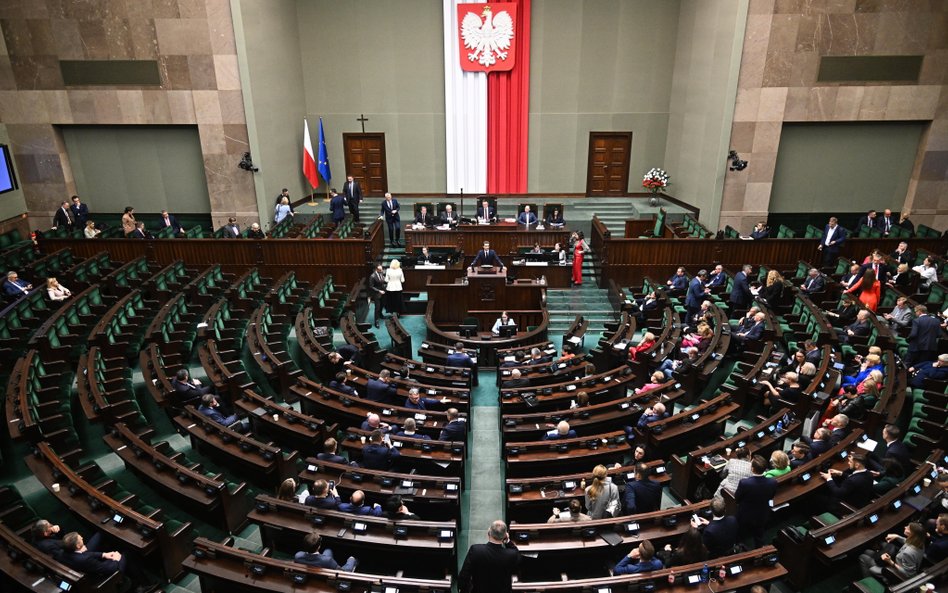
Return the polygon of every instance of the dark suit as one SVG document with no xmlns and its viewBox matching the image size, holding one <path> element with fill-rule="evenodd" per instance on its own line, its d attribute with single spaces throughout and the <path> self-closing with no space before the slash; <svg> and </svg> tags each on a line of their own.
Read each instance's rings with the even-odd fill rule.
<svg viewBox="0 0 948 593">
<path fill-rule="evenodd" d="M 822 275 L 814 277 L 808 277 L 803 284 L 803 292 L 809 295 L 823 291 L 825 287 L 825 281 Z"/>
<path fill-rule="evenodd" d="M 746 309 L 752 301 L 753 297 L 749 286 L 748 279 L 745 273 L 742 271 L 737 273 L 734 277 L 732 288 L 729 298 L 729 302 L 732 307 L 732 311 L 738 309 Z"/>
<path fill-rule="evenodd" d="M 769 229 L 765 227 L 765 228 L 761 229 L 757 229 L 753 230 L 751 234 L 751 238 L 755 240 L 760 240 L 764 239 L 769 238 Z"/>
<path fill-rule="evenodd" d="M 493 249 L 486 251 L 482 249 L 477 254 L 471 265 L 472 269 L 480 265 L 491 265 L 497 267 L 504 267 L 502 262 Z"/>
<path fill-rule="evenodd" d="M 907 339 L 908 343 L 908 354 L 905 361 L 907 366 L 911 366 L 918 362 L 934 360 L 937 356 L 938 348 L 938 341 L 941 334 L 941 329 L 937 318 L 929 314 L 919 316 L 913 320 L 911 330 Z"/>
<path fill-rule="evenodd" d="M 128 238 L 139 239 L 145 239 L 146 237 L 145 233 L 140 229 L 137 228 L 131 232 L 128 236 Z"/>
<path fill-rule="evenodd" d="M 704 286 L 699 278 L 695 277 L 690 282 L 686 296 L 686 307 L 689 319 L 700 311 L 701 304 L 705 297 Z"/>
<path fill-rule="evenodd" d="M 689 280 L 685 274 L 680 275 L 676 273 L 669 279 L 671 283 L 668 289 L 670 291 L 685 291 L 688 287 Z"/>
<path fill-rule="evenodd" d="M 493 221 L 496 217 L 496 209 L 488 204 L 486 216 L 484 212 L 484 207 L 482 206 L 478 206 L 476 216 L 480 219 L 485 219 Z"/>
<path fill-rule="evenodd" d="M 237 239 L 241 238 L 240 230 L 238 225 L 234 224 L 228 224 L 222 227 L 223 233 L 224 238 L 233 239 Z"/>
<path fill-rule="evenodd" d="M 860 218 L 855 228 L 859 229 L 864 226 L 873 229 L 877 228 L 878 217 L 874 218 L 871 218 L 867 215 Z"/>
<path fill-rule="evenodd" d="M 380 213 L 384 218 L 389 231 L 389 237 L 390 243 L 394 243 L 400 240 L 400 206 L 397 200 L 393 198 L 391 201 L 383 200 L 381 204 Z"/>
<path fill-rule="evenodd" d="M 346 458 L 336 454 L 328 453 L 322 452 L 324 453 L 319 453 L 315 456 L 318 460 L 323 461 L 340 464 L 348 464 L 348 460 Z"/>
<path fill-rule="evenodd" d="M 34 547 L 57 560 L 63 552 L 63 543 L 61 538 L 59 538 L 58 534 L 52 534 L 51 537 L 39 539 L 33 542 Z"/>
<path fill-rule="evenodd" d="M 562 214 L 555 216 L 551 213 L 547 220 L 547 225 L 552 227 L 563 226 L 565 225 L 565 221 Z"/>
<path fill-rule="evenodd" d="M 723 271 L 720 273 L 710 275 L 708 282 L 706 284 L 707 287 L 712 288 L 718 286 L 722 286 L 726 284 L 727 278 L 727 274 Z"/>
<path fill-rule="evenodd" d="M 462 351 L 456 351 L 452 354 L 449 354 L 446 359 L 446 366 L 454 367 L 469 368 L 473 369 L 475 366 L 470 356 L 466 353 Z"/>
<path fill-rule="evenodd" d="M 368 285 L 369 291 L 369 295 L 375 306 L 374 318 L 377 323 L 382 317 L 382 311 L 383 293 L 386 287 L 386 282 L 383 274 L 374 271 L 370 276 Z"/>
<path fill-rule="evenodd" d="M 369 400 L 384 403 L 395 403 L 396 387 L 395 383 L 389 383 L 376 379 L 369 379 L 367 383 L 367 393 L 366 398 Z"/>
<path fill-rule="evenodd" d="M 334 570 L 339 570 L 351 572 L 355 570 L 356 564 L 354 557 L 344 565 L 340 566 L 333 557 L 332 551 L 328 549 L 321 553 L 314 553 L 312 554 L 300 551 L 295 554 L 294 561 L 309 566 Z"/>
<path fill-rule="evenodd" d="M 883 216 L 878 216 L 876 225 L 878 229 L 882 231 L 886 235 L 888 235 L 892 227 L 897 223 L 890 217 Z"/>
<path fill-rule="evenodd" d="M 703 528 L 702 533 L 703 542 L 708 551 L 710 559 L 731 554 L 735 545 L 737 544 L 739 527 L 737 519 L 732 516 L 726 516 L 720 519 L 713 520 Z"/>
<path fill-rule="evenodd" d="M 756 322 L 744 333 L 738 333 L 733 336 L 739 343 L 743 344 L 749 341 L 759 341 L 761 338 L 766 324 L 762 321 L 760 322 Z"/>
<path fill-rule="evenodd" d="M 28 283 L 18 278 L 16 281 L 5 280 L 3 284 L 4 293 L 13 296 L 21 296 L 26 294 L 30 291 L 27 289 Z"/>
<path fill-rule="evenodd" d="M 806 438 L 805 441 L 807 441 L 811 448 L 810 454 L 813 459 L 821 455 L 827 451 L 831 448 L 831 444 L 827 441 L 823 440 L 813 440 L 809 438 Z"/>
<path fill-rule="evenodd" d="M 179 405 L 185 405 L 191 403 L 200 398 L 204 395 L 213 392 L 213 387 L 201 385 L 196 385 L 188 381 L 178 381 L 176 377 L 170 382 L 175 391 L 175 398 Z"/>
<path fill-rule="evenodd" d="M 512 577 L 520 563 L 520 552 L 513 543 L 500 544 L 488 543 L 471 545 L 458 577 L 458 593 L 510 593 L 512 589 Z"/>
<path fill-rule="evenodd" d="M 159 227 L 162 229 L 166 227 L 172 227 L 174 235 L 182 234 L 184 231 L 183 227 L 180 225 L 174 215 L 169 214 L 167 221 L 162 217 L 159 222 Z M 239 235 L 239 229 L 238 232 Z"/>
<path fill-rule="evenodd" d="M 438 440 L 445 441 L 466 441 L 466 422 L 460 419 L 456 419 L 445 425 L 440 434 Z"/>
<path fill-rule="evenodd" d="M 524 225 L 536 225 L 538 221 L 536 214 L 532 212 L 528 212 L 524 211 L 519 214 L 518 219 L 518 223 Z"/>
<path fill-rule="evenodd" d="M 828 245 L 827 240 L 830 230 L 828 223 L 824 228 L 821 238 L 820 244 L 823 252 L 823 261 L 824 265 L 831 265 L 838 257 L 841 244 L 846 240 L 846 234 L 844 229 L 837 224 Z"/>
<path fill-rule="evenodd" d="M 120 561 L 109 560 L 102 557 L 102 553 L 89 550 L 85 552 L 63 552 L 58 559 L 61 563 L 75 570 L 89 575 L 102 576 L 107 576 L 116 572 L 120 572 L 124 573 L 126 564 L 127 557 L 123 554 Z"/>
<path fill-rule="evenodd" d="M 943 366 L 935 367 L 933 362 L 929 361 L 923 361 L 914 365 L 915 373 L 909 381 L 909 386 L 920 389 L 924 387 L 925 381 L 930 379 L 936 381 L 943 381 L 948 379 L 948 366 Z"/>
<path fill-rule="evenodd" d="M 70 230 L 74 229 L 74 221 L 73 217 L 67 208 L 61 206 L 54 215 L 53 220 L 53 227 L 60 228 L 64 228 Z"/>
<path fill-rule="evenodd" d="M 623 506 L 627 515 L 656 511 L 660 509 L 662 494 L 662 485 L 650 479 L 646 478 L 641 480 L 637 479 L 629 482 L 626 485 L 623 498 Z"/>
<path fill-rule="evenodd" d="M 73 218 L 74 224 L 79 228 L 84 228 L 88 220 L 89 211 L 86 204 L 81 203 L 77 206 L 74 202 L 69 208 Z"/>
<path fill-rule="evenodd" d="M 910 452 L 901 440 L 896 440 L 888 444 L 882 443 L 877 449 L 881 449 L 882 459 L 891 459 L 897 461 L 903 469 L 907 471 L 913 467 L 910 458 Z M 879 455 L 874 452 L 869 458 L 868 463 L 869 469 L 876 471 L 882 471 L 882 465 L 879 459 Z"/>
<path fill-rule="evenodd" d="M 319 497 L 311 495 L 306 498 L 304 502 L 305 505 L 316 508 L 333 510 L 336 509 L 340 501 L 340 499 L 328 493 L 325 497 Z"/>
<path fill-rule="evenodd" d="M 848 431 L 846 429 L 838 428 L 834 428 L 831 432 L 829 443 L 830 447 L 837 445 L 846 436 Z"/>
<path fill-rule="evenodd" d="M 336 194 L 331 198 L 329 206 L 333 223 L 337 225 L 345 219 L 346 212 L 345 211 L 345 200 L 344 196 L 340 194 Z"/>
<path fill-rule="evenodd" d="M 362 466 L 369 469 L 384 470 L 390 469 L 395 460 L 399 457 L 398 449 L 394 447 L 388 447 L 384 444 L 380 443 L 370 443 L 363 446 L 362 457 Z"/>
<path fill-rule="evenodd" d="M 841 477 L 834 475 L 832 480 L 826 483 L 826 487 L 829 498 L 829 511 L 840 513 L 839 503 L 844 502 L 858 509 L 868 504 L 873 499 L 873 477 L 868 471 L 861 471 L 856 473 L 846 470 Z"/>
<path fill-rule="evenodd" d="M 349 502 L 343 502 L 338 505 L 338 510 L 342 512 L 352 513 L 357 515 L 374 516 L 382 516 L 383 510 L 380 505 L 379 507 L 364 504 L 357 506 Z"/>
<path fill-rule="evenodd" d="M 822 358 L 822 351 L 818 348 L 809 351 L 805 353 L 805 362 L 809 362 L 814 364 L 818 369 Z"/>
<path fill-rule="evenodd" d="M 357 180 L 353 180 L 352 182 L 346 181 L 343 185 L 343 193 L 351 215 L 352 215 L 355 222 L 359 222 L 359 204 L 363 199 L 363 194 L 361 186 Z"/>
<path fill-rule="evenodd" d="M 900 264 L 903 263 L 910 265 L 915 261 L 914 255 L 911 251 L 907 250 L 904 252 L 900 252 L 896 250 L 889 255 Z"/>
<path fill-rule="evenodd" d="M 350 396 L 358 396 L 357 391 L 353 387 L 349 385 L 344 383 L 340 383 L 335 380 L 331 380 L 328 386 L 332 389 Z"/>
<path fill-rule="evenodd" d="M 434 219 L 433 215 L 429 211 L 423 215 L 420 210 L 415 217 L 414 223 L 421 224 L 425 226 L 434 226 Z"/>
<path fill-rule="evenodd" d="M 456 212 L 452 211 L 450 217 L 448 216 L 448 212 L 446 211 L 440 215 L 439 220 L 441 224 L 447 224 L 453 226 L 457 225 L 459 221 L 458 216 Z"/>
<path fill-rule="evenodd" d="M 570 439 L 575 438 L 578 436 L 575 430 L 571 429 L 564 435 L 562 435 L 555 429 L 545 433 L 542 440 L 555 440 Z"/>
<path fill-rule="evenodd" d="M 228 426 L 236 422 L 238 418 L 235 414 L 225 417 L 215 408 L 202 405 L 198 407 L 198 411 L 202 414 L 221 425 Z"/>
<path fill-rule="evenodd" d="M 880 282 L 883 288 L 888 280 L 889 272 L 888 266 L 883 263 L 875 265 L 876 280 Z M 873 269 L 873 261 L 865 264 L 860 267 L 859 277 L 861 278 L 864 273 L 869 269 Z"/>
<path fill-rule="evenodd" d="M 735 492 L 735 499 L 737 503 L 737 520 L 742 533 L 753 537 L 755 546 L 759 547 L 763 545 L 763 532 L 770 515 L 769 501 L 773 499 L 777 490 L 777 481 L 772 478 L 767 478 L 761 475 L 755 475 L 741 480 Z"/>
</svg>

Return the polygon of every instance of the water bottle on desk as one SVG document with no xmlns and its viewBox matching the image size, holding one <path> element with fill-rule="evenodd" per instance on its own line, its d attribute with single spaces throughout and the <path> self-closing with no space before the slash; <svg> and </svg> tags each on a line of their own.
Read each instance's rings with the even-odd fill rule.
<svg viewBox="0 0 948 593">
<path fill-rule="evenodd" d="M 701 583 L 709 583 L 709 568 L 706 562 L 701 569 L 700 578 Z"/>
</svg>

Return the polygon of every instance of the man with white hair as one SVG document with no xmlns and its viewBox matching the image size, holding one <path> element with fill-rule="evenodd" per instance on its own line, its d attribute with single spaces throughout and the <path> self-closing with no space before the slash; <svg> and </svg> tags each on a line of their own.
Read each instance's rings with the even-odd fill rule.
<svg viewBox="0 0 948 593">
<path fill-rule="evenodd" d="M 924 388 L 925 380 L 941 381 L 948 380 L 948 354 L 944 353 L 939 355 L 936 361 L 923 361 L 918 363 L 908 370 L 910 373 L 914 373 L 909 381 L 910 385 L 915 388 Z"/>
<path fill-rule="evenodd" d="M 575 430 L 571 429 L 569 424 L 566 420 L 562 420 L 556 425 L 554 429 L 549 431 L 544 435 L 543 440 L 556 440 L 576 438 L 577 434 Z"/>
<path fill-rule="evenodd" d="M 402 431 L 397 433 L 396 436 L 402 437 L 406 437 L 424 440 L 431 440 L 430 436 L 425 434 L 417 433 L 417 424 L 414 418 L 408 418 L 404 421 Z"/>
<path fill-rule="evenodd" d="M 809 295 L 823 291 L 825 287 L 825 281 L 819 270 L 815 268 L 810 268 L 807 279 L 801 284 L 800 289 L 804 294 Z"/>
<path fill-rule="evenodd" d="M 646 409 L 640 417 L 637 423 L 637 427 L 641 429 L 646 428 L 648 424 L 668 417 L 665 405 L 659 402 Z"/>
<path fill-rule="evenodd" d="M 381 421 L 380 416 L 370 411 L 367 415 L 360 428 L 363 430 L 368 431 L 380 430 L 384 433 L 390 432 L 392 429 L 391 425 Z"/>
</svg>

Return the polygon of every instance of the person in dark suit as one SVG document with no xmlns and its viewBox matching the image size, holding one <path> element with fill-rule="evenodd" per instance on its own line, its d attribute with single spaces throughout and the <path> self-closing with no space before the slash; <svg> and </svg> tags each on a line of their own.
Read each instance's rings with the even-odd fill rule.
<svg viewBox="0 0 948 593">
<path fill-rule="evenodd" d="M 333 374 L 346 370 L 349 364 L 353 364 L 357 366 L 361 365 L 361 354 L 356 346 L 349 344 L 345 344 L 340 346 L 334 351 L 327 356 L 329 362 L 332 366 Z"/>
<path fill-rule="evenodd" d="M 560 228 L 565 226 L 565 221 L 559 209 L 554 208 L 550 215 L 547 218 L 547 225 L 553 228 Z"/>
<path fill-rule="evenodd" d="M 833 416 L 829 421 L 827 426 L 830 430 L 829 443 L 831 447 L 837 445 L 848 434 L 849 430 L 848 426 L 849 422 L 849 417 L 845 414 L 840 413 Z"/>
<path fill-rule="evenodd" d="M 369 299 L 374 303 L 374 324 L 377 329 L 380 325 L 380 321 L 382 318 L 383 298 L 385 294 L 386 283 L 384 271 L 382 265 L 377 265 L 375 271 L 369 276 L 368 283 L 368 291 Z"/>
<path fill-rule="evenodd" d="M 197 410 L 202 414 L 215 422 L 224 426 L 229 426 L 237 422 L 238 417 L 235 413 L 225 417 L 218 409 L 220 405 L 215 395 L 209 393 L 202 396 L 200 405 Z"/>
<path fill-rule="evenodd" d="M 349 463 L 347 459 L 337 453 L 338 445 L 336 439 L 329 437 L 324 441 L 323 448 L 323 452 L 317 454 L 316 457 L 318 460 L 341 464 L 347 464 Z"/>
<path fill-rule="evenodd" d="M 459 411 L 455 408 L 449 408 L 446 412 L 447 422 L 441 431 L 438 440 L 445 441 L 465 441 L 467 429 L 465 420 L 460 418 Z"/>
<path fill-rule="evenodd" d="M 729 301 L 732 317 L 736 316 L 740 310 L 744 310 L 748 308 L 753 299 L 749 284 L 749 278 L 752 271 L 752 267 L 745 264 L 740 272 L 735 274 L 731 292 L 729 296 Z"/>
<path fill-rule="evenodd" d="M 831 434 L 830 429 L 822 427 L 816 430 L 813 437 L 804 437 L 803 440 L 809 444 L 811 457 L 816 458 L 829 450 L 832 446 L 830 442 Z"/>
<path fill-rule="evenodd" d="M 44 519 L 39 519 L 31 526 L 31 539 L 33 546 L 48 555 L 56 559 L 63 553 L 63 543 L 59 525 L 55 525 Z M 96 534 L 93 539 L 100 535 Z"/>
<path fill-rule="evenodd" d="M 689 282 L 685 272 L 685 268 L 679 267 L 666 283 L 668 292 L 673 293 L 683 293 L 687 290 Z"/>
<path fill-rule="evenodd" d="M 387 192 L 381 204 L 380 213 L 380 219 L 384 218 L 389 232 L 389 238 L 390 246 L 394 247 L 401 246 L 400 241 L 400 235 L 401 231 L 400 226 L 400 206 L 398 201 L 392 197 L 392 194 Z"/>
<path fill-rule="evenodd" d="M 759 455 L 754 455 L 751 464 L 753 475 L 740 481 L 735 492 L 735 499 L 737 503 L 737 519 L 742 537 L 752 536 L 755 547 L 762 547 L 763 543 L 764 528 L 770 516 L 770 502 L 775 496 L 777 489 L 777 480 L 762 475 L 767 469 L 768 463 L 766 459 Z"/>
<path fill-rule="evenodd" d="M 439 220 L 440 224 L 444 224 L 453 227 L 459 223 L 459 219 L 458 214 L 454 212 L 452 204 L 445 204 L 445 211 L 440 215 Z"/>
<path fill-rule="evenodd" d="M 704 284 L 708 275 L 707 270 L 701 269 L 691 280 L 688 286 L 686 297 L 686 307 L 689 320 L 696 316 L 700 310 L 702 302 L 706 294 L 710 294 L 710 289 L 705 288 Z"/>
<path fill-rule="evenodd" d="M 344 372 L 340 372 L 335 375 L 334 379 L 329 382 L 328 387 L 342 393 L 351 396 L 358 396 L 356 389 L 350 385 L 347 384 L 348 375 Z"/>
<path fill-rule="evenodd" d="M 848 342 L 851 337 L 864 337 L 869 335 L 871 331 L 871 324 L 869 320 L 870 312 L 866 309 L 860 309 L 856 315 L 856 320 L 852 323 L 844 327 L 844 331 L 840 333 L 839 337 L 841 342 Z"/>
<path fill-rule="evenodd" d="M 485 200 L 478 206 L 476 215 L 479 222 L 494 222 L 496 219 L 496 209 L 490 205 L 488 201 Z"/>
<path fill-rule="evenodd" d="M 806 295 L 810 296 L 816 293 L 823 292 L 825 288 L 825 279 L 817 268 L 811 268 L 808 273 L 808 276 L 800 286 L 800 290 Z"/>
<path fill-rule="evenodd" d="M 862 277 L 868 269 L 872 269 L 875 274 L 876 279 L 880 282 L 883 288 L 889 280 L 889 268 L 885 262 L 883 253 L 878 250 L 874 250 L 869 261 L 860 266 L 859 276 Z"/>
<path fill-rule="evenodd" d="M 634 480 L 627 482 L 623 496 L 623 506 L 625 515 L 631 515 L 659 510 L 661 505 L 662 491 L 662 485 L 650 479 L 651 471 L 645 463 L 637 463 L 635 467 L 635 475 Z"/>
<path fill-rule="evenodd" d="M 363 193 L 360 183 L 354 179 L 352 175 L 348 175 L 346 181 L 343 186 L 343 194 L 350 213 L 352 215 L 354 222 L 359 222 L 359 205 L 363 200 Z"/>
<path fill-rule="evenodd" d="M 846 238 L 846 233 L 844 229 L 838 225 L 837 217 L 831 217 L 828 223 L 824 228 L 821 238 L 820 244 L 818 248 L 823 254 L 823 265 L 828 266 L 834 264 L 839 255 L 839 251 L 842 244 Z"/>
<path fill-rule="evenodd" d="M 789 453 L 790 465 L 791 470 L 803 465 L 812 459 L 811 450 L 810 446 L 805 441 L 797 441 L 792 446 Z"/>
<path fill-rule="evenodd" d="M 330 198 L 329 209 L 331 213 L 331 218 L 334 224 L 337 226 L 341 224 L 345 218 L 346 214 L 346 201 L 344 196 L 336 192 L 335 188 L 330 189 Z"/>
<path fill-rule="evenodd" d="M 861 217 L 858 221 L 856 227 L 857 230 L 864 226 L 868 227 L 870 229 L 875 229 L 877 225 L 877 213 L 874 209 L 870 209 L 865 216 Z"/>
<path fill-rule="evenodd" d="M 316 479 L 313 484 L 310 495 L 306 497 L 304 504 L 316 508 L 335 510 L 341 500 L 334 486 L 331 487 L 327 481 L 322 479 Z"/>
<path fill-rule="evenodd" d="M 144 222 L 139 221 L 135 223 L 135 227 L 133 231 L 129 233 L 128 238 L 137 239 L 143 239 L 150 238 L 150 234 L 146 232 Z"/>
<path fill-rule="evenodd" d="M 175 236 L 185 234 L 183 227 L 178 223 L 177 219 L 166 210 L 161 210 L 161 217 L 159 221 L 160 230 L 168 227 L 172 228 L 172 231 Z M 239 229 L 238 234 L 239 236 Z"/>
<path fill-rule="evenodd" d="M 247 232 L 247 238 L 252 239 L 265 239 L 266 235 L 265 234 L 260 227 L 259 223 L 253 222 Z"/>
<path fill-rule="evenodd" d="M 870 470 L 878 472 L 882 471 L 882 461 L 886 459 L 891 459 L 897 462 L 903 470 L 907 470 L 913 467 L 910 457 L 910 453 L 907 447 L 900 439 L 901 433 L 901 429 L 897 426 L 893 424 L 888 424 L 883 428 L 882 437 L 882 441 L 877 447 L 876 451 L 872 452 L 867 458 L 867 466 Z"/>
<path fill-rule="evenodd" d="M 841 508 L 840 503 L 844 502 L 858 510 L 872 501 L 873 495 L 873 478 L 866 468 L 866 456 L 860 453 L 851 453 L 847 458 L 849 469 L 844 471 L 833 469 L 820 473 L 825 481 L 827 510 L 839 515 L 843 514 L 844 509 Z"/>
<path fill-rule="evenodd" d="M 222 232 L 223 238 L 230 239 L 237 239 L 241 238 L 241 233 L 239 225 L 238 225 L 235 217 L 228 217 L 228 223 L 222 227 Z"/>
<path fill-rule="evenodd" d="M 486 240 L 483 245 L 483 249 L 479 251 L 469 267 L 469 271 L 473 271 L 473 269 L 481 265 L 490 265 L 501 269 L 502 273 L 506 273 L 506 268 L 494 250 L 490 248 L 490 243 Z"/>
<path fill-rule="evenodd" d="M 524 211 L 519 214 L 518 219 L 518 224 L 529 226 L 535 226 L 538 221 L 536 214 L 531 211 L 531 207 L 528 205 L 524 205 Z"/>
<path fill-rule="evenodd" d="M 883 234 L 883 236 L 889 236 L 892 228 L 896 223 L 893 218 L 891 209 L 886 208 L 884 211 L 882 216 L 878 218 L 876 223 L 877 227 Z"/>
<path fill-rule="evenodd" d="M 941 328 L 937 318 L 929 313 L 926 305 L 920 304 L 915 307 L 915 318 L 912 323 L 911 330 L 907 339 L 908 343 L 908 351 L 905 361 L 906 366 L 912 367 L 919 362 L 935 360 L 938 350 L 938 341 L 941 334 Z"/>
<path fill-rule="evenodd" d="M 732 338 L 736 341 L 737 344 L 742 346 L 749 342 L 758 341 L 761 339 L 765 326 L 766 315 L 762 312 L 757 312 L 753 318 L 753 322 L 748 325 L 746 329 L 732 334 Z"/>
<path fill-rule="evenodd" d="M 335 560 L 331 549 L 326 549 L 320 552 L 321 540 L 321 536 L 317 533 L 308 533 L 303 540 L 303 549 L 295 554 L 294 559 L 295 562 L 318 568 L 324 568 L 334 570 L 340 570 L 348 572 L 354 572 L 359 562 L 354 557 L 350 556 L 344 565 L 340 566 Z"/>
<path fill-rule="evenodd" d="M 623 557 L 612 569 L 614 575 L 637 574 L 649 572 L 662 569 L 664 565 L 661 559 L 655 556 L 655 551 L 654 546 L 649 540 L 643 540 L 637 547 L 632 549 L 628 555 Z"/>
<path fill-rule="evenodd" d="M 426 440 L 432 440 L 429 435 L 423 434 L 417 432 L 417 424 L 414 418 L 406 418 L 402 426 L 402 430 L 396 433 L 395 436 Z"/>
<path fill-rule="evenodd" d="M 213 393 L 213 387 L 202 385 L 200 381 L 196 379 L 191 379 L 188 370 L 182 368 L 177 373 L 171 384 L 175 391 L 175 396 L 176 404 L 183 406 L 190 404 L 197 404 L 204 395 Z"/>
<path fill-rule="evenodd" d="M 133 581 L 137 585 L 135 591 L 144 591 L 141 572 L 133 568 L 135 564 L 128 564 L 126 556 L 117 551 L 100 552 L 86 545 L 81 535 L 76 532 L 69 532 L 62 538 L 63 550 L 58 559 L 61 563 L 77 571 L 97 577 L 104 577 L 119 572 Z M 97 543 L 94 537 L 90 539 L 90 543 Z"/>
<path fill-rule="evenodd" d="M 69 202 L 64 200 L 61 204 L 60 208 L 55 212 L 52 222 L 52 228 L 56 229 L 61 228 L 71 231 L 75 226 L 75 220 L 70 210 Z"/>
<path fill-rule="evenodd" d="M 420 224 L 426 227 L 433 226 L 435 221 L 434 216 L 428 211 L 427 206 L 421 206 L 419 211 L 414 220 L 415 224 Z"/>
<path fill-rule="evenodd" d="M 724 286 L 727 281 L 727 275 L 724 270 L 722 265 L 718 264 L 706 280 L 705 286 L 712 289 L 719 286 Z"/>
<path fill-rule="evenodd" d="M 770 237 L 770 232 L 765 222 L 759 221 L 755 226 L 750 235 L 752 239 L 757 240 L 762 240 Z"/>
<path fill-rule="evenodd" d="M 822 352 L 813 340 L 807 340 L 804 342 L 805 362 L 809 362 L 818 368 L 822 359 Z"/>
<path fill-rule="evenodd" d="M 562 420 L 551 430 L 545 433 L 542 440 L 558 440 L 575 438 L 578 436 L 575 430 L 570 428 L 569 422 Z"/>
<path fill-rule="evenodd" d="M 71 197 L 72 203 L 70 209 L 73 219 L 74 224 L 76 228 L 84 228 L 88 220 L 89 212 L 87 205 L 83 204 L 78 195 L 74 195 Z"/>
<path fill-rule="evenodd" d="M 370 379 L 367 381 L 366 396 L 367 400 L 385 403 L 396 404 L 396 386 L 391 380 L 390 372 L 386 369 L 381 370 L 377 379 Z"/>
<path fill-rule="evenodd" d="M 889 255 L 900 264 L 904 263 L 905 264 L 912 265 L 915 260 L 915 255 L 909 250 L 907 242 L 902 241 L 894 251 Z"/>
<path fill-rule="evenodd" d="M 484 544 L 475 544 L 471 545 L 458 576 L 458 593 L 510 593 L 512 589 L 512 577 L 517 570 L 521 561 L 519 549 L 510 542 L 506 524 L 499 520 L 493 522 L 488 531 L 488 542 Z"/>
<path fill-rule="evenodd" d="M 358 515 L 382 517 L 383 510 L 380 504 L 376 503 L 372 505 L 365 505 L 365 493 L 361 490 L 355 490 L 350 496 L 349 502 L 340 502 L 337 508 L 339 511 Z"/>
<path fill-rule="evenodd" d="M 362 466 L 369 469 L 382 470 L 389 470 L 400 455 L 398 449 L 383 441 L 383 434 L 382 430 L 374 430 L 369 437 L 369 442 L 364 445 L 362 452 Z"/>
<path fill-rule="evenodd" d="M 521 371 L 515 367 L 510 373 L 510 378 L 502 382 L 502 388 L 507 389 L 514 389 L 529 386 L 530 382 L 527 378 L 523 377 Z"/>
<path fill-rule="evenodd" d="M 474 369 L 475 365 L 471 357 L 463 349 L 465 345 L 461 342 L 456 342 L 454 352 L 449 354 L 446 358 L 446 366 L 466 368 Z"/>
<path fill-rule="evenodd" d="M 413 387 L 409 389 L 408 396 L 403 405 L 405 407 L 410 409 L 426 411 L 433 408 L 444 402 L 436 399 L 422 397 L 419 387 Z"/>
<path fill-rule="evenodd" d="M 32 284 L 23 280 L 19 279 L 17 272 L 13 271 L 9 271 L 7 274 L 6 280 L 3 285 L 3 290 L 6 295 L 19 297 L 28 294 L 33 287 Z"/>
<path fill-rule="evenodd" d="M 715 497 L 712 501 L 710 507 L 712 514 L 711 521 L 698 517 L 696 522 L 693 518 L 692 525 L 702 531 L 702 539 L 710 558 L 715 558 L 732 554 L 735 546 L 738 542 L 739 525 L 735 517 L 726 515 L 726 505 L 723 498 Z"/>
<path fill-rule="evenodd" d="M 948 379 L 948 354 L 941 354 L 934 362 L 928 361 L 924 361 L 917 363 L 908 370 L 912 374 L 909 383 L 910 387 L 921 389 L 925 387 L 925 383 L 929 380 L 938 381 L 943 381 Z"/>
</svg>

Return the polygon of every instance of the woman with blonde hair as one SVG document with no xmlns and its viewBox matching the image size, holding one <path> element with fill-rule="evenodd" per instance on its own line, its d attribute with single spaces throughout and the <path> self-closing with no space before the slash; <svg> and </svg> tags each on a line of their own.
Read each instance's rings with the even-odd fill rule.
<svg viewBox="0 0 948 593">
<path fill-rule="evenodd" d="M 588 515 L 593 519 L 600 519 L 614 516 L 619 512 L 620 502 L 618 488 L 607 475 L 607 470 L 605 466 L 600 464 L 593 469 L 593 477 L 592 484 L 585 489 L 585 505 L 588 510 Z"/>
<path fill-rule="evenodd" d="M 791 471 L 790 463 L 788 455 L 784 451 L 778 450 L 774 450 L 770 457 L 770 461 L 771 469 L 765 472 L 763 475 L 768 478 L 777 478 Z"/>
<path fill-rule="evenodd" d="M 772 269 L 767 272 L 765 286 L 759 291 L 759 297 L 763 298 L 766 302 L 772 306 L 780 303 L 783 296 L 784 286 L 783 279 L 777 270 Z"/>
<path fill-rule="evenodd" d="M 628 351 L 628 358 L 629 362 L 636 362 L 638 354 L 651 348 L 656 343 L 656 337 L 654 333 L 646 331 L 638 345 L 630 347 Z"/>
<path fill-rule="evenodd" d="M 47 279 L 47 290 L 49 298 L 53 301 L 63 301 L 71 296 L 71 291 L 67 288 L 61 285 L 55 277 L 51 277 Z"/>
<path fill-rule="evenodd" d="M 405 281 L 405 276 L 398 259 L 393 259 L 390 263 L 389 269 L 385 271 L 386 291 L 385 295 L 386 301 L 386 309 L 396 317 L 402 313 L 404 309 L 403 300 L 403 284 Z"/>
<path fill-rule="evenodd" d="M 102 231 L 95 228 L 95 222 L 90 220 L 91 221 L 87 221 L 85 227 L 83 231 L 85 238 L 90 239 L 97 238 Z"/>
<path fill-rule="evenodd" d="M 650 377 L 650 381 L 634 391 L 637 395 L 649 390 L 659 388 L 666 380 L 664 373 L 659 370 L 652 373 Z"/>
<path fill-rule="evenodd" d="M 279 485 L 276 497 L 280 500 L 287 501 L 296 501 L 296 490 L 297 486 L 296 481 L 292 478 L 288 478 Z"/>
</svg>

